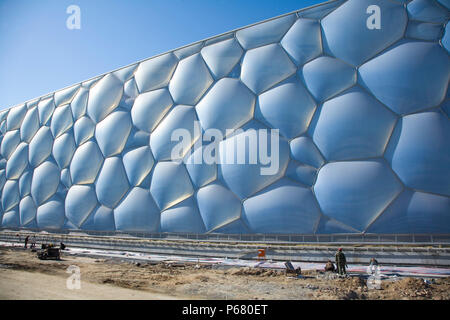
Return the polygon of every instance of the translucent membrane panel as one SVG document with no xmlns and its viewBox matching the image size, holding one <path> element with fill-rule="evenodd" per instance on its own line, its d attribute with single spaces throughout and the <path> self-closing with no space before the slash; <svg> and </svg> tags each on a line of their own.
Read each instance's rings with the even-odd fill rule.
<svg viewBox="0 0 450 320">
<path fill-rule="evenodd" d="M 300 162 L 311 166 L 316 168 L 320 168 L 325 162 L 320 152 L 317 148 L 313 141 L 308 137 L 300 137 L 293 139 L 290 143 L 291 157 Z"/>
<path fill-rule="evenodd" d="M 297 234 L 306 233 L 310 234 L 314 232 L 314 228 L 320 216 L 320 212 L 311 190 L 286 179 L 282 179 L 273 185 L 263 190 L 254 196 L 244 201 L 243 208 L 243 219 L 250 229 L 252 233 L 292 233 Z"/>
<path fill-rule="evenodd" d="M 149 144 L 150 134 L 143 131 L 136 130 L 135 128 L 132 128 L 126 144 L 125 147 L 126 150 L 138 148 L 142 146 L 148 146 Z"/>
<path fill-rule="evenodd" d="M 174 160 L 182 158 L 191 147 L 191 145 L 200 137 L 200 127 L 197 121 L 195 110 L 193 107 L 180 105 L 173 108 L 163 121 L 158 126 L 151 135 L 150 144 L 153 154 L 157 160 Z M 181 139 L 177 133 L 188 135 Z M 172 152 L 175 147 L 178 151 L 175 150 L 172 158 Z M 175 141 L 172 141 L 172 134 L 174 137 Z"/>
<path fill-rule="evenodd" d="M 6 132 L 6 133 L 1 141 L 1 145 L 0 149 L 1 155 L 8 160 L 20 142 L 20 134 L 19 130 L 13 130 L 15 131 L 10 131 Z"/>
<path fill-rule="evenodd" d="M 72 185 L 71 177 L 70 176 L 70 172 L 68 168 L 64 168 L 66 169 L 61 170 L 61 182 L 66 188 L 70 188 Z"/>
<path fill-rule="evenodd" d="M 55 139 L 53 146 L 53 156 L 57 163 L 60 168 L 64 168 L 68 166 L 76 149 L 75 141 L 73 135 L 72 131 L 70 131 Z"/>
<path fill-rule="evenodd" d="M 316 57 L 320 55 L 322 51 L 320 23 L 314 20 L 304 19 L 298 19 L 282 39 L 281 44 L 296 64 L 300 66 Z"/>
<path fill-rule="evenodd" d="M 402 190 L 402 186 L 388 166 L 383 161 L 377 160 L 365 161 L 337 162 L 327 164 L 319 171 L 316 183 L 314 187 L 314 191 L 323 213 L 328 216 L 360 231 L 364 230 L 389 204 Z"/>
<path fill-rule="evenodd" d="M 161 88 L 167 85 L 175 69 L 178 62 L 176 57 L 173 53 L 170 53 L 150 59 L 140 63 L 138 68 L 135 74 L 135 79 L 140 93 L 152 90 Z"/>
<path fill-rule="evenodd" d="M 438 4 L 434 1 L 424 0 L 413 0 L 407 5 L 407 9 L 410 19 L 429 22 L 440 23 L 444 23 L 448 21 L 450 17 L 450 13 L 448 8 L 445 8 L 442 4 Z"/>
<path fill-rule="evenodd" d="M 398 45 L 394 48 L 361 66 L 359 70 L 361 83 L 367 87 L 379 100 L 395 112 L 399 114 L 405 114 L 414 112 L 438 105 L 444 99 L 448 82 L 450 78 L 450 57 L 438 44 L 426 42 L 409 42 Z"/>
<path fill-rule="evenodd" d="M 55 92 L 54 97 L 56 107 L 66 104 L 70 103 L 75 95 L 79 90 L 80 89 L 80 85 L 78 84 L 76 85 L 68 88 Z"/>
<path fill-rule="evenodd" d="M 86 114 L 87 103 L 88 99 L 89 91 L 87 88 L 81 88 L 77 93 L 76 95 L 70 104 L 73 117 L 75 121 Z"/>
<path fill-rule="evenodd" d="M 158 232 L 160 221 L 160 213 L 158 208 L 147 190 L 136 187 L 131 190 L 125 198 L 114 211 L 114 215 L 116 227 L 117 230 L 124 231 L 147 232 Z"/>
<path fill-rule="evenodd" d="M 314 184 L 315 180 L 316 179 L 317 169 L 308 165 L 303 164 L 299 163 L 294 160 L 291 160 L 287 168 L 286 172 L 286 176 L 306 186 L 311 186 Z"/>
<path fill-rule="evenodd" d="M 123 92 L 123 85 L 121 81 L 111 74 L 107 74 L 97 83 L 90 89 L 88 103 L 87 108 L 87 112 L 89 116 L 93 121 L 98 122 L 102 120 L 118 106 Z"/>
<path fill-rule="evenodd" d="M 127 139 L 132 127 L 131 118 L 128 112 L 122 111 L 116 111 L 108 116 L 96 126 L 95 136 L 99 146 L 104 156 L 106 157 L 118 154 L 124 149 Z"/>
<path fill-rule="evenodd" d="M 116 157 L 106 158 L 97 180 L 95 184 L 96 188 L 97 197 L 100 203 L 110 208 L 114 208 L 128 190 L 129 186 L 125 169 L 120 158 Z"/>
<path fill-rule="evenodd" d="M 236 32 L 236 37 L 245 50 L 257 47 L 271 43 L 275 42 L 279 42 L 282 37 L 288 30 L 294 22 L 296 18 L 295 13 L 284 17 L 274 19 L 267 22 L 260 23 L 256 25 L 246 28 L 240 30 Z"/>
<path fill-rule="evenodd" d="M 356 82 L 356 70 L 349 65 L 339 60 L 326 56 L 322 56 L 306 64 L 301 71 L 299 69 L 299 76 L 303 78 L 308 89 L 318 101 L 323 101 L 350 87 Z"/>
<path fill-rule="evenodd" d="M 407 186 L 423 191 L 436 193 L 450 196 L 450 149 L 450 124 L 448 119 L 441 113 L 437 111 L 414 114 L 406 116 L 398 123 L 389 144 L 386 154 L 386 158 L 390 162 L 393 169 Z"/>
<path fill-rule="evenodd" d="M 5 227 L 18 227 L 20 222 L 19 221 L 19 215 L 17 209 L 14 209 L 14 210 L 7 212 L 6 211 L 3 215 L 2 222 L 2 226 Z"/>
<path fill-rule="evenodd" d="M 166 210 L 161 213 L 161 232 L 172 232 L 195 233 L 204 233 L 206 230 L 198 209 L 196 202 L 194 198 L 191 197 L 178 204 L 173 207 Z"/>
<path fill-rule="evenodd" d="M 213 82 L 213 79 L 207 67 L 200 54 L 196 54 L 180 61 L 169 85 L 169 90 L 176 104 L 195 105 Z"/>
<path fill-rule="evenodd" d="M 131 111 L 131 115 L 133 123 L 138 129 L 151 133 L 173 104 L 172 99 L 168 90 L 165 88 L 144 93 L 138 96 L 135 101 Z"/>
<path fill-rule="evenodd" d="M 324 18 L 321 22 L 323 30 L 324 51 L 353 65 L 357 66 L 366 61 L 402 37 L 407 24 L 407 14 L 402 4 L 386 0 L 377 1 L 375 8 L 372 0 L 349 0 Z M 379 28 L 376 20 L 378 16 L 381 19 Z M 358 44 L 356 50 L 354 44 Z"/>
<path fill-rule="evenodd" d="M 178 203 L 192 195 L 194 191 L 187 172 L 183 164 L 174 162 L 160 162 L 156 164 L 153 174 L 150 189 L 152 195 L 161 210 L 164 210 Z"/>
<path fill-rule="evenodd" d="M 240 61 L 243 51 L 241 47 L 236 40 L 233 38 L 204 47 L 201 51 L 201 55 L 207 64 L 215 78 L 218 79 L 223 77 L 230 73 L 234 66 Z"/>
<path fill-rule="evenodd" d="M 75 122 L 74 127 L 74 135 L 75 141 L 78 146 L 82 144 L 86 141 L 93 137 L 95 129 L 95 123 L 88 117 L 84 116 Z"/>
<path fill-rule="evenodd" d="M 124 94 L 134 99 L 135 98 L 139 95 L 139 93 L 137 87 L 136 82 L 134 78 L 131 78 L 131 79 L 124 83 Z"/>
<path fill-rule="evenodd" d="M 85 220 L 97 205 L 97 200 L 95 192 L 94 187 L 89 185 L 73 185 L 69 190 L 65 202 L 65 210 L 67 218 L 77 227 L 81 226 Z"/>
<path fill-rule="evenodd" d="M 20 129 L 21 140 L 26 142 L 29 143 L 33 137 L 34 135 L 38 130 L 40 126 L 39 124 L 38 109 L 37 107 L 32 107 L 34 108 L 29 109 L 26 115 L 25 116 Z"/>
<path fill-rule="evenodd" d="M 33 171 L 25 171 L 21 177 L 20 178 L 19 183 L 19 187 L 20 197 L 22 198 L 30 194 L 31 192 L 31 184 Z"/>
<path fill-rule="evenodd" d="M 203 41 L 199 43 L 193 44 L 175 51 L 174 52 L 175 56 L 180 60 L 190 56 L 200 51 L 203 45 Z"/>
<path fill-rule="evenodd" d="M 323 215 L 322 215 L 315 233 L 318 234 L 329 234 L 350 233 L 358 233 L 360 232 L 340 222 Z"/>
<path fill-rule="evenodd" d="M 255 97 L 251 91 L 237 79 L 225 78 L 218 81 L 196 107 L 196 110 L 203 129 L 216 129 L 221 130 L 224 136 L 226 129 L 234 129 L 239 127 L 251 119 L 253 115 L 253 111 L 255 103 Z"/>
<path fill-rule="evenodd" d="M 70 165 L 70 171 L 73 184 L 86 184 L 93 183 L 101 166 L 103 162 L 103 158 L 100 150 L 96 144 L 91 141 L 89 141 L 82 145 L 76 150 Z"/>
<path fill-rule="evenodd" d="M 246 198 L 267 186 L 275 181 L 283 175 L 289 160 L 289 148 L 287 142 L 269 130 L 254 130 L 250 129 L 244 132 L 239 133 L 221 142 L 219 146 L 219 157 L 220 161 L 219 170 L 221 178 L 230 189 L 242 199 Z"/>
<path fill-rule="evenodd" d="M 124 82 L 131 78 L 133 75 L 138 65 L 139 64 L 133 64 L 135 65 L 128 66 L 120 69 L 112 73 L 117 77 L 117 78 L 123 82 Z"/>
<path fill-rule="evenodd" d="M 112 231 L 116 230 L 115 229 L 114 214 L 113 210 L 104 206 L 100 206 L 94 210 L 82 226 L 82 229 L 89 230 Z"/>
<path fill-rule="evenodd" d="M 271 44 L 266 46 L 261 47 L 247 51 L 244 57 L 242 65 L 241 78 L 244 83 L 255 93 L 258 94 L 268 89 L 296 72 L 296 67 L 279 44 Z"/>
<path fill-rule="evenodd" d="M 21 200 L 19 206 L 20 224 L 21 226 L 25 226 L 33 220 L 34 220 L 36 216 L 37 208 L 33 200 L 29 195 Z"/>
<path fill-rule="evenodd" d="M 4 185 L 2 192 L 2 206 L 3 212 L 7 212 L 13 208 L 19 203 L 20 199 L 19 195 L 18 182 L 15 180 L 7 180 L 5 184 Z"/>
<path fill-rule="evenodd" d="M 12 130 L 19 129 L 24 118 L 27 112 L 27 108 L 25 104 L 11 108 L 8 114 L 7 119 L 7 129 L 8 131 Z"/>
<path fill-rule="evenodd" d="M 29 145 L 29 162 L 31 166 L 36 167 L 49 157 L 52 151 L 53 139 L 50 128 L 43 126 L 39 130 L 36 134 L 31 141 Z"/>
<path fill-rule="evenodd" d="M 9 179 L 19 179 L 19 178 L 27 166 L 28 164 L 28 145 L 25 143 L 21 143 L 16 149 L 11 156 L 6 165 L 6 178 Z"/>
<path fill-rule="evenodd" d="M 408 28 L 405 35 L 409 38 L 423 40 L 437 41 L 442 35 L 444 30 L 442 25 L 432 23 L 428 23 L 417 21 L 410 21 L 408 24 Z"/>
<path fill-rule="evenodd" d="M 58 137 L 72 127 L 73 123 L 72 115 L 71 110 L 69 105 L 65 105 L 55 109 L 51 122 L 51 130 L 54 137 L 56 138 Z"/>
<path fill-rule="evenodd" d="M 435 233 L 443 233 L 448 234 L 450 231 L 450 217 L 448 213 L 450 212 L 450 198 L 436 195 L 418 192 L 413 192 L 409 190 L 405 190 L 385 211 L 368 229 L 368 232 L 383 233 L 412 234 Z"/>
<path fill-rule="evenodd" d="M 32 179 L 31 190 L 31 194 L 36 204 L 40 205 L 48 199 L 55 194 L 58 188 L 60 177 L 60 171 L 56 164 L 49 161 L 43 163 L 34 170 Z"/>
<path fill-rule="evenodd" d="M 36 221 L 39 228 L 46 229 L 59 229 L 63 226 L 65 217 L 64 212 L 65 214 L 64 207 L 64 203 L 59 197 L 54 197 L 44 204 L 38 207 L 36 217 Z"/>
<path fill-rule="evenodd" d="M 340 160 L 357 159 L 382 156 L 387 143 L 396 121 L 396 115 L 393 113 L 371 96 L 358 88 L 353 88 L 343 94 L 325 102 L 320 110 L 320 114 L 313 135 L 313 140 L 328 160 Z"/>
<path fill-rule="evenodd" d="M 138 186 L 150 172 L 154 164 L 154 159 L 150 149 L 148 146 L 144 146 L 127 152 L 123 155 L 123 162 L 128 179 L 129 183 L 134 186 Z"/>
<path fill-rule="evenodd" d="M 314 113 L 316 106 L 314 100 L 302 84 L 298 81 L 297 77 L 293 79 L 265 92 L 259 96 L 256 112 L 256 118 L 261 120 L 266 123 L 272 128 L 279 129 L 281 134 L 288 138 L 292 138 L 301 134 L 306 131 Z"/>
<path fill-rule="evenodd" d="M 53 98 L 49 98 L 39 102 L 38 107 L 40 123 L 40 125 L 44 125 L 48 122 L 52 115 L 55 108 L 55 106 Z"/>
<path fill-rule="evenodd" d="M 227 224 L 239 218 L 241 214 L 241 202 L 233 193 L 222 185 L 217 183 L 212 183 L 200 189 L 199 190 L 196 195 L 199 210 L 207 230 L 209 231 Z"/>
<path fill-rule="evenodd" d="M 217 175 L 217 167 L 216 163 L 209 163 L 205 160 L 205 156 L 208 151 L 209 153 L 210 148 L 205 146 L 206 147 L 200 147 L 193 151 L 191 155 L 187 158 L 186 162 L 186 168 L 192 180 L 196 187 L 200 187 L 216 179 Z M 211 149 L 215 146 L 210 145 Z"/>
</svg>

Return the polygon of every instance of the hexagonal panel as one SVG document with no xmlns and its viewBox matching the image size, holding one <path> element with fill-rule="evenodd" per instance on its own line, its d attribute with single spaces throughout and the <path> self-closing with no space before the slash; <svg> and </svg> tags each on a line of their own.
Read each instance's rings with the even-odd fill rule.
<svg viewBox="0 0 450 320">
<path fill-rule="evenodd" d="M 286 176 L 306 186 L 312 186 L 315 181 L 317 173 L 317 169 L 311 166 L 304 164 L 298 162 L 294 160 L 290 160 L 289 164 L 286 170 Z"/>
<path fill-rule="evenodd" d="M 17 209 L 14 209 L 14 210 L 7 212 L 4 213 L 2 219 L 2 226 L 5 227 L 12 227 L 14 228 L 19 226 L 19 215 Z"/>
<path fill-rule="evenodd" d="M 56 193 L 59 185 L 60 175 L 60 171 L 56 164 L 49 161 L 46 161 L 40 165 L 34 170 L 32 179 L 31 188 L 31 194 L 36 204 L 40 205 Z"/>
<path fill-rule="evenodd" d="M 15 180 L 7 180 L 5 184 L 4 185 L 2 192 L 2 206 L 3 212 L 7 212 L 13 208 L 18 204 L 20 200 L 19 193 L 18 182 Z"/>
<path fill-rule="evenodd" d="M 67 218 L 77 227 L 81 226 L 85 220 L 97 205 L 97 200 L 94 188 L 89 185 L 73 185 L 69 190 L 65 202 L 65 210 Z"/>
<path fill-rule="evenodd" d="M 140 184 L 152 169 L 154 162 L 153 156 L 149 147 L 145 146 L 129 151 L 123 155 L 123 162 L 128 179 L 131 185 L 136 186 L 140 185 Z"/>
<path fill-rule="evenodd" d="M 239 127 L 252 118 L 255 101 L 255 97 L 250 90 L 243 85 L 238 79 L 225 78 L 218 81 L 198 104 L 196 109 L 202 128 L 206 130 L 212 128 L 222 130 L 223 136 L 226 129 L 234 129 Z"/>
<path fill-rule="evenodd" d="M 54 99 L 56 107 L 66 104 L 70 103 L 75 95 L 79 90 L 81 85 L 77 84 L 68 88 L 63 89 L 55 92 L 54 97 Z"/>
<path fill-rule="evenodd" d="M 100 206 L 94 210 L 86 220 L 81 227 L 82 229 L 89 230 L 112 231 L 116 230 L 115 229 L 114 214 L 113 210 L 104 206 Z"/>
<path fill-rule="evenodd" d="M 296 67 L 279 44 L 272 44 L 247 51 L 244 57 L 242 64 L 241 79 L 254 93 L 258 94 L 268 89 L 279 82 L 287 78 L 296 72 Z"/>
<path fill-rule="evenodd" d="M 33 197 L 27 196 L 20 201 L 19 207 L 20 225 L 24 226 L 31 222 L 31 221 L 35 219 L 37 211 L 37 208 L 32 198 Z"/>
<path fill-rule="evenodd" d="M 99 176 L 96 182 L 96 191 L 97 197 L 100 203 L 110 208 L 114 208 L 116 204 L 120 201 L 123 196 L 128 190 L 129 186 L 125 169 L 120 158 L 115 157 L 105 159 L 103 166 L 99 174 Z"/>
<path fill-rule="evenodd" d="M 360 82 L 364 85 L 383 103 L 395 112 L 401 114 L 411 113 L 431 107 L 439 105 L 443 100 L 445 96 L 448 83 L 450 79 L 450 57 L 438 44 L 427 42 L 407 42 L 396 47 L 366 63 L 359 68 Z M 406 83 L 409 85 L 401 85 Z"/>
<path fill-rule="evenodd" d="M 36 107 L 32 107 L 34 108 L 29 109 L 23 120 L 20 131 L 21 139 L 21 140 L 26 142 L 29 143 L 33 137 L 34 135 L 38 130 L 40 125 L 39 126 L 38 108 Z"/>
<path fill-rule="evenodd" d="M 167 85 L 173 73 L 178 62 L 176 56 L 172 53 L 169 53 L 153 58 L 140 63 L 138 68 L 135 74 L 135 78 L 138 88 L 141 93 L 152 90 L 158 89 L 163 87 Z"/>
<path fill-rule="evenodd" d="M 89 117 L 83 116 L 75 122 L 74 127 L 74 135 L 75 141 L 78 146 L 82 144 L 89 139 L 94 136 L 95 126 L 95 124 Z"/>
<path fill-rule="evenodd" d="M 6 168 L 6 179 L 18 179 L 28 165 L 28 145 L 25 143 L 21 143 L 16 149 L 7 163 Z"/>
<path fill-rule="evenodd" d="M 10 110 L 7 117 L 7 130 L 9 131 L 19 129 L 24 118 L 27 112 L 27 108 L 25 104 L 11 108 Z"/>
<path fill-rule="evenodd" d="M 410 19 L 415 20 L 423 21 L 442 24 L 448 22 L 450 15 L 449 10 L 440 5 L 433 1 L 421 0 L 414 0 L 407 4 L 407 9 Z"/>
<path fill-rule="evenodd" d="M 93 183 L 101 166 L 103 162 L 103 158 L 100 150 L 96 144 L 91 141 L 89 141 L 79 147 L 75 152 L 72 160 L 70 166 L 70 171 L 73 184 L 86 184 Z"/>
<path fill-rule="evenodd" d="M 117 78 L 111 74 L 107 74 L 98 82 L 90 89 L 87 108 L 87 112 L 90 118 L 95 122 L 99 122 L 105 118 L 109 114 L 118 106 L 123 93 L 123 85 L 121 81 Z"/>
<path fill-rule="evenodd" d="M 383 0 L 377 1 L 376 5 L 379 9 L 381 23 L 380 28 L 368 27 L 374 24 L 373 20 L 376 16 L 370 6 L 375 4 L 370 0 L 349 0 L 324 18 L 321 22 L 323 30 L 323 38 L 325 51 L 336 57 L 356 66 L 366 61 L 402 37 L 407 23 L 407 14 L 402 4 L 397 4 L 387 0 Z M 354 47 L 357 42 L 357 49 Z"/>
<path fill-rule="evenodd" d="M 197 148 L 185 161 L 186 168 L 190 176 L 192 181 L 196 187 L 201 187 L 216 179 L 217 175 L 217 167 L 216 163 L 207 163 L 207 162 L 204 156 L 210 150 L 208 146 Z"/>
<path fill-rule="evenodd" d="M 299 137 L 291 140 L 290 145 L 291 156 L 296 160 L 300 162 L 311 166 L 316 168 L 320 168 L 324 163 L 325 161 L 313 141 L 308 137 Z"/>
<path fill-rule="evenodd" d="M 40 125 L 46 125 L 49 120 L 51 117 L 55 108 L 55 106 L 53 98 L 49 98 L 43 100 L 39 102 L 38 107 Z"/>
<path fill-rule="evenodd" d="M 55 139 L 53 147 L 53 156 L 60 168 L 64 168 L 68 166 L 71 160 L 76 148 L 75 142 L 72 131 L 69 131 Z"/>
<path fill-rule="evenodd" d="M 174 162 L 158 162 L 154 169 L 150 187 L 150 191 L 158 206 L 162 211 L 182 201 L 190 196 L 195 192 L 190 181 L 189 176 L 183 164 Z"/>
<path fill-rule="evenodd" d="M 200 54 L 196 54 L 180 61 L 169 85 L 169 90 L 174 100 L 174 102 L 178 104 L 195 105 L 212 83 L 213 79 L 207 67 Z"/>
<path fill-rule="evenodd" d="M 195 233 L 204 233 L 206 230 L 201 217 L 195 201 L 192 196 L 182 202 L 166 210 L 161 213 L 161 232 L 172 232 Z"/>
<path fill-rule="evenodd" d="M 380 160 L 370 160 L 366 161 L 335 162 L 327 164 L 320 169 L 314 189 L 315 194 L 322 210 L 324 214 L 351 227 L 360 231 L 364 230 L 389 204 L 402 190 L 402 186 L 385 162 Z"/>
<path fill-rule="evenodd" d="M 104 156 L 106 157 L 118 154 L 123 150 L 125 145 L 132 126 L 131 122 L 131 118 L 128 112 L 121 111 L 117 111 L 107 116 L 104 120 L 97 124 L 95 134 L 96 139 L 101 150 Z"/>
<path fill-rule="evenodd" d="M 132 108 L 131 113 L 133 124 L 139 129 L 150 133 L 152 131 L 165 115 L 173 104 L 172 99 L 168 90 L 166 88 L 144 93 L 139 95 L 136 99 Z"/>
<path fill-rule="evenodd" d="M 256 111 L 256 118 L 261 120 L 266 123 L 272 128 L 279 129 L 281 134 L 290 139 L 303 133 L 306 131 L 316 108 L 315 102 L 303 85 L 296 78 L 278 86 L 265 92 L 259 96 Z"/>
<path fill-rule="evenodd" d="M 234 66 L 239 62 L 243 52 L 242 48 L 234 38 L 226 40 L 205 47 L 201 50 L 201 54 L 211 71 L 213 75 L 216 79 L 220 79 L 230 73 Z"/>
<path fill-rule="evenodd" d="M 33 172 L 31 170 L 29 171 L 25 171 L 21 177 L 20 176 L 19 185 L 19 189 L 20 197 L 22 198 L 30 194 L 31 192 L 31 186 L 32 176 Z"/>
<path fill-rule="evenodd" d="M 19 130 L 15 130 L 13 131 L 8 131 L 3 137 L 3 138 L 1 142 L 0 152 L 3 157 L 7 159 L 9 159 L 12 154 L 20 142 L 20 134 Z"/>
<path fill-rule="evenodd" d="M 29 145 L 29 162 L 31 166 L 36 167 L 44 161 L 51 154 L 53 142 L 53 137 L 50 128 L 45 126 L 40 128 L 31 141 Z"/>
<path fill-rule="evenodd" d="M 86 88 L 80 88 L 70 105 L 71 107 L 72 114 L 75 121 L 86 114 L 87 104 L 89 92 L 90 91 Z"/>
<path fill-rule="evenodd" d="M 339 96 L 325 102 L 320 110 L 320 114 L 313 135 L 313 140 L 328 160 L 340 160 L 357 159 L 382 156 L 393 129 L 396 122 L 396 116 L 372 97 L 359 88 L 353 88 Z"/>
<path fill-rule="evenodd" d="M 44 204 L 38 207 L 36 217 L 36 221 L 39 228 L 46 229 L 61 229 L 64 224 L 65 211 L 64 210 L 64 203 L 61 199 L 57 197 L 53 197 L 48 201 Z"/>
</svg>

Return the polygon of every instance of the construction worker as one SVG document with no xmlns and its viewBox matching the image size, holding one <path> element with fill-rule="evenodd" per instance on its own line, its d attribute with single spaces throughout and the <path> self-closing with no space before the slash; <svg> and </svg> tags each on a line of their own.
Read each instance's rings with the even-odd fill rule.
<svg viewBox="0 0 450 320">
<path fill-rule="evenodd" d="M 331 260 L 328 260 L 324 269 L 325 272 L 333 272 L 335 271 L 335 267 Z"/>
<path fill-rule="evenodd" d="M 24 248 L 27 248 L 27 245 L 29 240 L 29 236 L 26 236 L 24 243 L 25 242 Z"/>
<path fill-rule="evenodd" d="M 335 256 L 335 257 L 337 268 L 339 275 L 345 275 L 346 273 L 345 267 L 347 266 L 346 262 L 346 258 L 344 253 L 343 252 L 342 248 L 339 248 Z"/>
</svg>

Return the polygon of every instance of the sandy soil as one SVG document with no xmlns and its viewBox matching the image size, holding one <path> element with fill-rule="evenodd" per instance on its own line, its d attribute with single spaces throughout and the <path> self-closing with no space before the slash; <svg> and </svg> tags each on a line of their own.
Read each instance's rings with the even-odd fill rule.
<svg viewBox="0 0 450 320">
<path fill-rule="evenodd" d="M 368 289 L 365 280 L 357 275 L 344 279 L 338 278 L 333 274 L 326 274 L 319 272 L 308 272 L 301 278 L 287 277 L 282 271 L 252 268 L 217 269 L 209 265 L 181 265 L 138 263 L 113 259 L 97 259 L 86 257 L 63 255 L 60 261 L 49 260 L 43 261 L 38 259 L 34 253 L 20 248 L 0 248 L 0 299 L 174 299 L 178 298 L 189 299 L 350 299 L 450 299 L 450 278 L 436 279 L 428 285 L 422 279 L 404 278 L 395 282 L 383 281 L 380 290 Z M 68 290 L 65 283 L 70 274 L 66 273 L 67 268 L 72 265 L 79 266 L 81 273 L 81 290 Z"/>
</svg>

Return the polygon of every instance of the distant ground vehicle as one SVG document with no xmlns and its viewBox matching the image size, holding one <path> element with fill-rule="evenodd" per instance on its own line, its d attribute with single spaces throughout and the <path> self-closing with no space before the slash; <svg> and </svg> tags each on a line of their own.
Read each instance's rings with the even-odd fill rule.
<svg viewBox="0 0 450 320">
<path fill-rule="evenodd" d="M 60 247 L 53 246 L 52 244 L 42 244 L 42 245 L 41 249 L 37 251 L 37 257 L 42 260 L 50 259 L 54 259 L 59 260 L 60 258 Z"/>
</svg>

